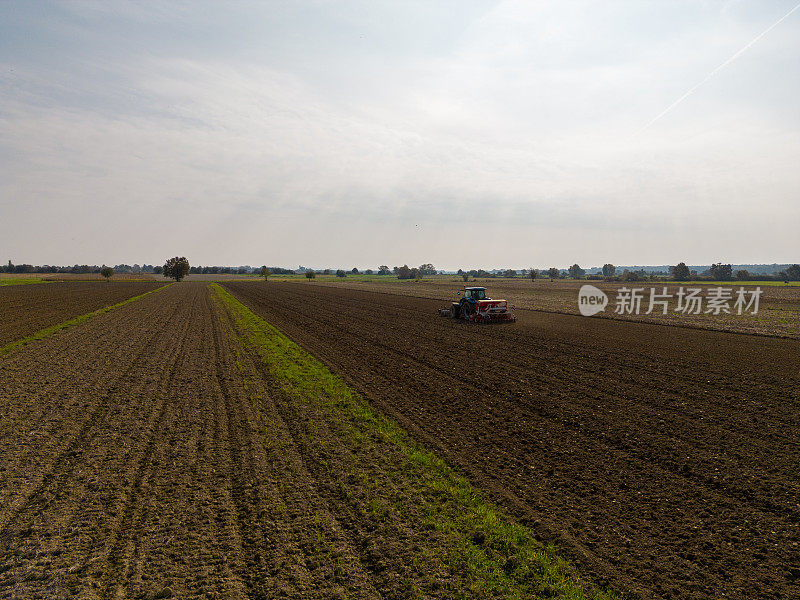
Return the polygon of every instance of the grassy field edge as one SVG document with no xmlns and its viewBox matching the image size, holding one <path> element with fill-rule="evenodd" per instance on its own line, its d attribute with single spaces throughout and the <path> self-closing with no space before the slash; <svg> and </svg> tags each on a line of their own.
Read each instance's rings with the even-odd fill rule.
<svg viewBox="0 0 800 600">
<path fill-rule="evenodd" d="M 169 283 L 157 288 L 127 299 L 113 305 L 110 305 L 86 314 L 80 315 L 68 320 L 48 327 L 26 337 L 9 343 L 0 348 L 0 357 L 18 348 L 33 342 L 47 337 L 61 330 L 78 325 L 90 319 L 118 308 L 130 303 L 141 299 L 151 294 L 163 289 L 171 284 Z"/>
<path fill-rule="evenodd" d="M 253 313 L 229 292 L 217 284 L 211 284 L 215 297 L 228 313 L 242 342 L 258 355 L 264 367 L 284 392 L 303 402 L 323 404 L 331 417 L 354 426 L 352 445 L 371 443 L 391 444 L 408 459 L 400 474 L 391 474 L 391 478 L 408 477 L 425 488 L 419 492 L 419 501 L 424 508 L 422 521 L 410 526 L 433 528 L 446 539 L 446 555 L 440 560 L 459 569 L 464 587 L 452 597 L 523 598 L 611 599 L 620 597 L 612 592 L 601 590 L 580 579 L 573 568 L 558 556 L 557 549 L 537 541 L 530 529 L 516 522 L 501 510 L 484 499 L 481 494 L 442 460 L 420 446 L 397 424 L 373 410 L 365 399 L 347 386 L 343 380 L 274 327 Z M 387 464 L 386 469 L 399 468 Z"/>
<path fill-rule="evenodd" d="M 0 286 L 9 286 L 20 285 L 33 284 L 48 283 L 39 278 L 12 278 L 10 279 L 0 279 Z"/>
</svg>

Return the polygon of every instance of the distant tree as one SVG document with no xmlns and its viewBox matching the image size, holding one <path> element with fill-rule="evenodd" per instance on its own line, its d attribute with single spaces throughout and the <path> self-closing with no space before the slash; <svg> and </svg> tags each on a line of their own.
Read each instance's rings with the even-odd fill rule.
<svg viewBox="0 0 800 600">
<path fill-rule="evenodd" d="M 640 281 L 641 276 L 638 272 L 634 271 L 630 271 L 627 269 L 625 269 L 622 274 L 621 279 L 626 282 L 633 282 Z"/>
<path fill-rule="evenodd" d="M 517 274 L 516 270 L 510 269 L 506 269 L 504 272 L 504 277 L 509 278 L 514 278 L 518 275 Z"/>
<path fill-rule="evenodd" d="M 106 266 L 105 266 L 101 269 L 100 274 L 108 281 L 114 274 L 114 269 L 110 267 Z"/>
<path fill-rule="evenodd" d="M 265 266 L 262 266 L 259 272 L 260 276 L 264 277 L 265 281 L 266 282 L 271 274 L 270 269 Z"/>
<path fill-rule="evenodd" d="M 425 275 L 435 275 L 437 271 L 435 267 L 431 263 L 427 263 L 419 266 L 418 269 L 419 273 L 424 276 Z"/>
<path fill-rule="evenodd" d="M 568 270 L 569 276 L 574 279 L 580 279 L 584 277 L 586 273 L 584 269 L 583 269 L 577 264 L 573 264 Z"/>
<path fill-rule="evenodd" d="M 184 257 L 175 257 L 167 260 L 163 268 L 163 273 L 164 277 L 174 278 L 176 282 L 180 282 L 186 275 L 189 271 L 190 267 L 188 260 Z"/>
<path fill-rule="evenodd" d="M 669 268 L 672 279 L 678 281 L 685 281 L 690 279 L 691 275 L 690 270 L 684 262 L 681 262 L 676 265 Z"/>
<path fill-rule="evenodd" d="M 373 275 L 374 273 L 375 272 L 371 269 L 367 269 L 365 272 L 365 274 L 369 275 Z"/>
<path fill-rule="evenodd" d="M 616 268 L 613 264 L 607 263 L 608 264 L 604 264 L 602 269 L 602 273 L 604 277 L 611 277 L 615 276 Z"/>
<path fill-rule="evenodd" d="M 470 277 L 469 273 L 466 273 L 462 272 L 461 275 L 462 279 L 464 282 L 468 282 Z"/>
<path fill-rule="evenodd" d="M 786 269 L 786 279 L 793 281 L 800 281 L 800 265 L 796 264 L 793 264 Z"/>
<path fill-rule="evenodd" d="M 316 275 L 315 271 L 311 270 L 307 270 L 305 273 L 305 277 L 310 280 L 310 279 L 314 279 L 316 276 Z"/>
<path fill-rule="evenodd" d="M 399 280 L 400 279 L 410 279 L 414 277 L 412 269 L 406 264 L 401 267 L 395 267 L 395 272 Z"/>
<path fill-rule="evenodd" d="M 351 271 L 352 274 L 359 274 L 359 271 L 355 266 Z"/>
<path fill-rule="evenodd" d="M 559 277 L 560 273 L 559 269 L 554 267 L 548 270 L 548 275 L 551 279 L 555 279 Z"/>
<path fill-rule="evenodd" d="M 391 271 L 387 265 L 380 265 L 378 271 L 378 275 L 383 275 L 381 276 L 390 275 Z"/>
<path fill-rule="evenodd" d="M 324 275 L 329 275 L 331 274 L 331 270 L 328 268 L 327 268 L 322 271 L 323 276 Z"/>
<path fill-rule="evenodd" d="M 528 277 L 533 281 L 537 278 L 538 274 L 539 274 L 537 269 L 532 267 L 531 267 L 528 273 Z"/>
<path fill-rule="evenodd" d="M 710 275 L 713 279 L 722 281 L 726 281 L 732 279 L 732 267 L 730 264 L 714 263 L 710 269 Z"/>
<path fill-rule="evenodd" d="M 338 269 L 336 272 L 336 277 L 343 278 L 345 278 L 347 275 L 345 271 L 341 269 Z"/>
<path fill-rule="evenodd" d="M 746 270 L 737 270 L 735 274 L 737 280 L 748 280 L 750 276 L 749 272 Z"/>
</svg>

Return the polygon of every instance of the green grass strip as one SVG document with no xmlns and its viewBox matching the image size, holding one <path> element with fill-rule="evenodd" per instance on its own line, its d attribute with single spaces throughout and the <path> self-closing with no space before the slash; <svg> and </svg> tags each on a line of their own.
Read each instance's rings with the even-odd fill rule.
<svg viewBox="0 0 800 600">
<path fill-rule="evenodd" d="M 0 347 L 0 357 L 18 348 L 27 344 L 47 337 L 58 331 L 80 324 L 92 318 L 111 311 L 138 300 L 167 287 L 172 284 L 167 284 L 158 288 L 130 298 L 113 305 L 107 306 L 87 314 L 80 315 L 64 322 L 50 326 L 31 335 Z"/>
<path fill-rule="evenodd" d="M 396 423 L 373 410 L 367 401 L 324 365 L 266 321 L 257 316 L 226 290 L 217 284 L 211 284 L 216 297 L 232 318 L 237 334 L 245 345 L 255 352 L 270 375 L 286 394 L 300 402 L 323 406 L 328 416 L 339 423 L 352 424 L 351 437 L 355 448 L 375 439 L 390 444 L 404 456 L 406 465 L 386 466 L 399 471 L 387 473 L 389 478 L 396 481 L 404 479 L 419 490 L 415 498 L 419 500 L 421 509 L 417 517 L 407 510 L 403 512 L 414 527 L 434 529 L 446 539 L 446 556 L 430 557 L 434 549 L 422 549 L 422 554 L 450 566 L 452 572 L 460 573 L 460 589 L 452 589 L 449 598 L 560 598 L 574 600 L 604 600 L 620 598 L 615 593 L 601 590 L 577 579 L 571 566 L 558 556 L 557 548 L 537 541 L 530 529 L 518 523 L 498 507 L 489 502 L 462 476 L 449 467 L 444 461 L 420 446 Z M 475 533 L 479 532 L 486 537 L 476 542 Z M 412 595 L 422 598 L 424 593 Z"/>
<path fill-rule="evenodd" d="M 0 279 L 0 286 L 22 285 L 27 284 L 48 283 L 39 278 L 10 278 L 8 279 Z"/>
</svg>

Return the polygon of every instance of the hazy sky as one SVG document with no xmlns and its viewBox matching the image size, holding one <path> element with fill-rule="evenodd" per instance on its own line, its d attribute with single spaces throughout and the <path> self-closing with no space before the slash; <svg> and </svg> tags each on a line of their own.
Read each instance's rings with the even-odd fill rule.
<svg viewBox="0 0 800 600">
<path fill-rule="evenodd" d="M 49 264 L 159 262 L 179 253 L 195 264 L 252 264 L 362 267 L 430 262 L 441 268 L 640 264 L 800 261 L 800 10 L 795 11 L 649 127 L 648 123 L 792 9 L 798 0 L 526 2 L 300 2 L 51 3 L 26 1 L 0 3 L 0 260 Z"/>
</svg>

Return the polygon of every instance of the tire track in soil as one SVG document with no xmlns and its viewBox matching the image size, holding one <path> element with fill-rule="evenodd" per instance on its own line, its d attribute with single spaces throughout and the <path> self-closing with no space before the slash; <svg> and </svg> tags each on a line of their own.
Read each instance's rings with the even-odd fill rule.
<svg viewBox="0 0 800 600">
<path fill-rule="evenodd" d="M 796 378 L 796 342 L 634 324 L 612 323 L 559 315 L 525 314 L 515 326 L 470 328 L 431 315 L 438 303 L 359 291 L 276 284 L 224 284 L 248 305 L 341 373 L 362 393 L 447 457 L 497 497 L 536 524 L 544 537 L 562 543 L 583 567 L 645 597 L 701 598 L 724 592 L 731 598 L 772 598 L 798 590 L 789 565 L 800 562 L 796 473 L 798 469 L 797 412 L 800 399 L 796 386 L 786 389 L 785 378 Z M 479 349 L 481 358 L 477 365 L 471 348 Z"/>
<path fill-rule="evenodd" d="M 124 493 L 126 500 L 121 521 L 115 531 L 117 535 L 108 556 L 108 568 L 105 575 L 106 579 L 104 597 L 113 598 L 125 598 L 123 582 L 128 578 L 127 568 L 132 559 L 126 556 L 130 554 L 134 559 L 139 551 L 140 532 L 137 526 L 147 515 L 147 504 L 142 502 L 143 490 L 145 479 L 150 477 L 154 468 L 152 458 L 157 449 L 157 442 L 165 436 L 171 424 L 165 417 L 169 408 L 169 396 L 165 393 L 148 420 L 145 430 L 153 433 L 142 441 L 141 447 L 131 461 L 133 476 L 128 478 L 133 482 L 131 488 Z M 179 365 L 185 358 L 187 347 L 186 341 L 190 328 L 197 315 L 197 298 L 192 298 L 192 303 L 188 318 L 183 319 L 181 332 L 177 334 L 173 333 L 174 339 L 179 340 L 177 348 L 169 359 L 169 364 L 157 389 L 169 391 L 173 388 Z M 169 442 L 174 445 L 174 438 Z"/>
<path fill-rule="evenodd" d="M 246 596 L 242 585 L 234 574 L 238 569 L 230 565 L 241 543 L 230 531 L 229 481 L 232 476 L 230 464 L 219 461 L 225 454 L 224 424 L 220 424 L 219 397 L 204 384 L 218 377 L 209 358 L 214 353 L 205 341 L 213 332 L 209 331 L 209 314 L 204 286 L 197 286 L 202 292 L 198 316 L 192 320 L 196 329 L 193 339 L 192 361 L 180 369 L 186 373 L 181 384 L 187 386 L 175 400 L 184 399 L 169 418 L 170 440 L 154 460 L 163 466 L 149 480 L 148 510 L 141 511 L 136 531 L 138 539 L 144 540 L 128 561 L 130 566 L 120 586 L 135 594 L 146 585 L 144 581 L 148 576 L 148 565 L 174 563 L 172 568 L 164 568 L 161 577 L 166 583 L 187 589 L 180 594 L 215 596 L 237 598 Z M 165 511 L 163 507 L 169 503 L 169 490 L 177 487 L 192 500 L 191 505 L 208 505 L 213 507 L 197 514 L 196 510 L 180 511 Z M 185 564 L 187 557 L 202 556 L 196 570 Z M 213 431 L 213 443 L 207 447 L 202 435 L 209 429 Z M 210 543 L 205 537 L 209 529 L 216 531 L 217 543 Z M 165 538 L 170 548 L 165 557 L 158 540 Z M 186 463 L 186 469 L 169 469 L 171 465 Z M 187 528 L 190 532 L 187 536 L 182 528 Z"/>
</svg>

